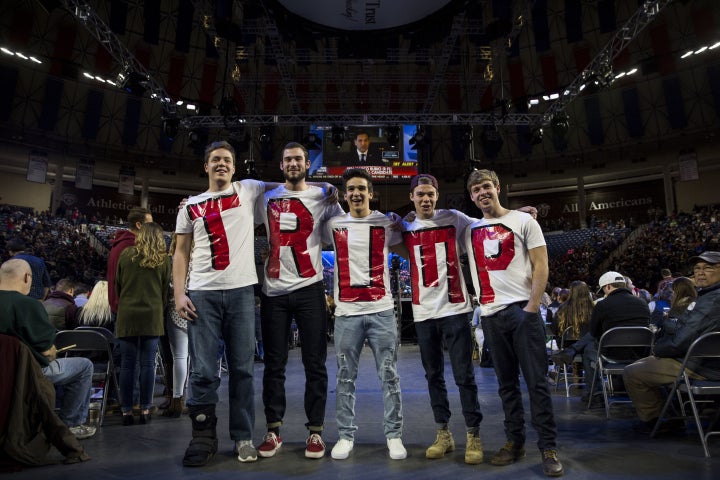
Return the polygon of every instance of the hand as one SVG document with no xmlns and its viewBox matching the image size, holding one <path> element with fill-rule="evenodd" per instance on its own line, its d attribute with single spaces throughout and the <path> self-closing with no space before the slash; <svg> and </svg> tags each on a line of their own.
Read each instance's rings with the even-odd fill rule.
<svg viewBox="0 0 720 480">
<path fill-rule="evenodd" d="M 333 185 L 329 183 L 325 183 L 323 187 L 326 197 L 326 203 L 332 205 L 338 203 L 339 199 L 339 193 L 337 188 Z"/>
<path fill-rule="evenodd" d="M 404 218 L 404 221 L 408 223 L 412 223 L 416 218 L 416 212 L 414 211 L 409 211 Z"/>
<path fill-rule="evenodd" d="M 179 299 L 177 296 L 175 299 L 176 307 L 176 311 L 180 317 L 186 320 L 191 321 L 195 320 L 197 317 L 196 309 L 194 305 L 187 295 L 183 295 Z"/>
<path fill-rule="evenodd" d="M 534 206 L 524 206 L 517 209 L 517 211 L 519 211 L 530 214 L 531 215 L 533 219 L 537 219 L 537 215 L 538 211 Z"/>
<path fill-rule="evenodd" d="M 187 203 L 189 199 L 188 197 L 184 197 L 181 201 L 178 206 L 178 211 L 182 210 Z"/>
<path fill-rule="evenodd" d="M 57 349 L 55 345 L 52 345 L 51 348 L 44 352 L 41 352 L 43 356 L 47 357 L 50 362 L 56 360 L 57 356 Z"/>
<path fill-rule="evenodd" d="M 397 214 L 393 212 L 387 212 L 386 217 L 394 223 L 389 227 L 394 231 L 398 231 L 402 232 L 405 231 L 404 223 L 402 218 Z"/>
</svg>

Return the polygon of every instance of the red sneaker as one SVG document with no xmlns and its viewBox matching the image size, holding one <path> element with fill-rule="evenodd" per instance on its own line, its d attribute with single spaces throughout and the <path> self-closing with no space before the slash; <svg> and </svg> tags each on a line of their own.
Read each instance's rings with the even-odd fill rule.
<svg viewBox="0 0 720 480">
<path fill-rule="evenodd" d="M 282 445 L 282 439 L 277 435 L 273 432 L 267 432 L 264 437 L 262 444 L 258 446 L 257 450 L 259 456 L 266 458 L 274 456 L 278 451 Z"/>
<path fill-rule="evenodd" d="M 316 433 L 312 433 L 308 438 L 306 442 L 305 457 L 308 458 L 315 458 L 313 459 L 323 458 L 325 454 L 325 445 L 320 435 Z"/>
</svg>

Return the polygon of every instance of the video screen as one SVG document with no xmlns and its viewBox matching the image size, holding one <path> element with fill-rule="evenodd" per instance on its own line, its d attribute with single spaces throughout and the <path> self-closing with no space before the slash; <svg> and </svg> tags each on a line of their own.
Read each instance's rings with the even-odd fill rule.
<svg viewBox="0 0 720 480">
<path fill-rule="evenodd" d="M 311 127 L 308 136 L 304 142 L 309 151 L 311 164 L 309 173 L 312 181 L 338 182 L 346 168 L 353 167 L 367 169 L 377 184 L 390 183 L 406 183 L 410 178 L 418 173 L 417 152 L 410 142 L 417 130 L 416 125 L 402 125 L 393 127 L 341 127 L 325 128 Z"/>
</svg>

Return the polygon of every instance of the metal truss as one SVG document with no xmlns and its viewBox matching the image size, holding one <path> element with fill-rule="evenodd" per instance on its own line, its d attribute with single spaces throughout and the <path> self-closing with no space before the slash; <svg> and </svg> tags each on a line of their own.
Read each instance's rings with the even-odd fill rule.
<svg viewBox="0 0 720 480">
<path fill-rule="evenodd" d="M 314 125 L 320 128 L 330 128 L 334 126 L 366 126 L 377 125 L 382 126 L 408 124 L 423 125 L 444 125 L 461 124 L 484 125 L 533 125 L 539 123 L 542 119 L 542 114 L 517 113 L 508 115 L 501 119 L 497 116 L 492 114 L 419 114 L 347 114 L 325 115 L 302 114 L 294 115 L 265 115 L 221 116 L 195 116 L 183 118 L 180 122 L 180 127 L 185 129 L 206 128 L 223 128 L 232 130 L 246 126 L 271 125 L 284 126 L 305 126 Z"/>
<path fill-rule="evenodd" d="M 449 36 L 444 39 L 440 57 L 440 61 L 436 68 L 429 86 L 427 97 L 425 99 L 422 111 L 425 114 L 429 114 L 438 95 L 440 87 L 443 82 L 448 66 L 458 38 L 463 31 L 463 27 L 465 16 L 464 12 L 454 16 Z"/>
<path fill-rule="evenodd" d="M 165 90 L 127 48 L 122 44 L 118 38 L 90 6 L 82 0 L 61 0 L 63 5 L 73 16 L 79 20 L 121 66 L 142 76 L 144 85 L 150 93 L 151 98 L 158 100 L 162 104 L 164 114 L 169 117 L 175 116 L 177 112 L 177 107 Z"/>
<path fill-rule="evenodd" d="M 579 75 L 564 89 L 564 93 L 545 111 L 539 124 L 548 125 L 555 115 L 565 110 L 568 105 L 581 93 L 583 87 L 593 75 L 600 73 L 608 65 L 612 66 L 612 62 L 630 42 L 634 40 L 641 31 L 658 16 L 661 10 L 674 0 L 646 0 L 616 33 L 609 42 L 595 57 Z"/>
<path fill-rule="evenodd" d="M 280 75 L 282 82 L 288 101 L 292 113 L 296 114 L 300 112 L 300 108 L 289 66 L 290 63 L 283 50 L 282 39 L 279 30 L 275 21 L 268 11 L 264 1 L 262 3 L 265 14 L 266 37 L 269 41 L 276 64 L 277 69 Z"/>
</svg>

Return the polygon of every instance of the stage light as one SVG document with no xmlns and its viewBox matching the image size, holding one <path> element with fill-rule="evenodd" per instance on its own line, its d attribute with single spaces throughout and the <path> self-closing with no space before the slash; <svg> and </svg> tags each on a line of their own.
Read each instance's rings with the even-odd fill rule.
<svg viewBox="0 0 720 480">
<path fill-rule="evenodd" d="M 260 128 L 259 135 L 258 139 L 261 144 L 265 145 L 269 145 L 272 143 L 273 127 L 271 126 L 261 126 Z"/>
<path fill-rule="evenodd" d="M 481 139 L 484 156 L 491 159 L 497 158 L 502 148 L 504 141 L 499 131 L 495 125 L 486 125 L 483 129 L 481 136 Z"/>
<path fill-rule="evenodd" d="M 179 119 L 175 117 L 170 117 L 166 118 L 163 118 L 163 122 L 162 127 L 164 135 L 172 142 L 177 135 L 179 130 Z"/>
<path fill-rule="evenodd" d="M 308 151 L 313 150 L 322 150 L 321 140 L 315 132 L 311 132 L 303 138 L 303 144 Z"/>
<path fill-rule="evenodd" d="M 126 67 L 117 75 L 116 82 L 119 87 L 132 95 L 141 96 L 146 92 L 149 82 L 147 78 L 131 69 L 131 67 Z"/>
<path fill-rule="evenodd" d="M 345 128 L 338 126 L 333 126 L 331 130 L 331 140 L 337 149 L 341 148 L 345 140 Z"/>
<path fill-rule="evenodd" d="M 538 145 L 542 143 L 543 139 L 544 132 L 542 127 L 537 127 L 532 130 L 529 143 L 532 145 Z"/>
<path fill-rule="evenodd" d="M 386 128 L 386 137 L 388 144 L 391 148 L 397 148 L 400 139 L 399 132 L 399 126 L 390 126 Z"/>
<path fill-rule="evenodd" d="M 412 150 L 416 150 L 425 146 L 426 144 L 426 138 L 425 131 L 423 126 L 418 126 L 414 134 L 409 140 L 410 145 Z"/>
</svg>

